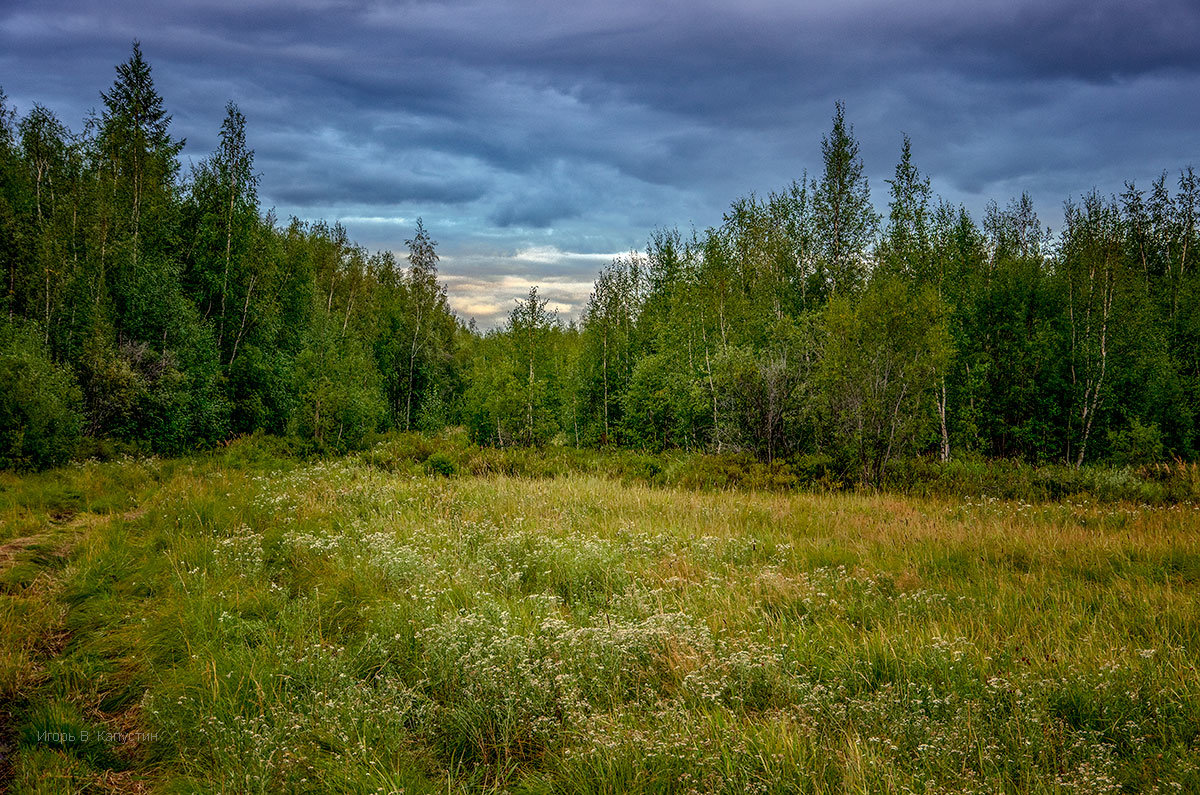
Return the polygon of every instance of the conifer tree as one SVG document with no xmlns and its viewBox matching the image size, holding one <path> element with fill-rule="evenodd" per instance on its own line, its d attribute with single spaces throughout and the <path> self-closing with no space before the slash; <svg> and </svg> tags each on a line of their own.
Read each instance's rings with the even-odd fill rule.
<svg viewBox="0 0 1200 795">
<path fill-rule="evenodd" d="M 837 102 L 831 132 L 823 138 L 821 148 L 824 167 L 820 180 L 813 185 L 813 201 L 818 238 L 819 256 L 815 291 L 822 295 L 850 293 L 863 283 L 868 270 L 868 256 L 875 237 L 879 219 L 871 203 L 869 186 L 859 152 L 859 144 L 845 118 L 845 108 L 843 102 Z"/>
</svg>

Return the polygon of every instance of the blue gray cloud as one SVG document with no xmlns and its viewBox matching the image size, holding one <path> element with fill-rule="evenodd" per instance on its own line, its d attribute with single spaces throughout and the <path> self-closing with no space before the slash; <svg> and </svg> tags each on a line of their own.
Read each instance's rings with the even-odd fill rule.
<svg viewBox="0 0 1200 795">
<path fill-rule="evenodd" d="M 239 102 L 263 178 L 261 196 L 284 217 L 341 219 L 361 243 L 398 249 L 420 215 L 442 243 L 443 271 L 458 309 L 487 325 L 498 321 L 529 282 L 545 285 L 568 316 L 576 314 L 598 265 L 614 253 L 641 247 L 654 225 L 714 225 L 731 199 L 751 191 L 766 192 L 820 166 L 819 143 L 837 99 L 846 101 L 879 203 L 905 131 L 912 137 L 916 159 L 941 194 L 978 212 L 986 201 L 1031 192 L 1045 220 L 1056 220 L 1063 198 L 1092 188 L 1115 192 L 1127 178 L 1143 182 L 1196 161 L 1200 146 L 1200 7 L 1192 0 L 1013 0 L 1002 2 L 847 0 L 838 3 L 750 2 L 569 2 L 457 0 L 395 2 L 224 0 L 153 4 L 116 0 L 9 0 L 0 11 L 0 83 L 21 112 L 40 100 L 77 128 L 136 37 L 150 60 L 188 157 L 198 161 L 213 147 L 226 100 Z"/>
</svg>

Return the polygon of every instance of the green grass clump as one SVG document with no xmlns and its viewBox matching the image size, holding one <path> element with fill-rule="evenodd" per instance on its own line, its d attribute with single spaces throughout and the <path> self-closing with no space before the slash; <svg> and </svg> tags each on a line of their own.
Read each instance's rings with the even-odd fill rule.
<svg viewBox="0 0 1200 795">
<path fill-rule="evenodd" d="M 12 791 L 447 792 L 1163 792 L 1200 790 L 1200 511 L 1191 504 L 939 497 L 795 489 L 783 480 L 829 476 L 825 460 L 761 465 L 719 457 L 693 459 L 566 451 L 484 451 L 457 440 L 404 436 L 352 458 L 303 462 L 259 438 L 192 459 L 111 461 L 4 480 L 0 509 L 37 542 L 13 547 L 0 572 L 0 694 L 13 721 L 1 730 L 16 749 L 8 785 Z M 965 464 L 960 480 L 989 477 Z"/>
</svg>

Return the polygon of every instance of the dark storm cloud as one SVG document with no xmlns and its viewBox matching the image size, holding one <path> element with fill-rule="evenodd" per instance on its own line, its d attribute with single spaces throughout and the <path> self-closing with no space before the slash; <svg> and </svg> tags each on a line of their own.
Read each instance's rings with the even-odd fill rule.
<svg viewBox="0 0 1200 795">
<path fill-rule="evenodd" d="M 814 4 L 777 1 L 572 3 L 455 1 L 392 3 L 238 0 L 185 3 L 10 1 L 0 11 L 0 83 L 23 112 L 40 100 L 75 128 L 112 80 L 112 69 L 139 37 L 193 162 L 212 150 L 225 101 L 236 100 L 248 119 L 265 201 L 286 214 L 343 220 L 360 242 L 398 248 L 420 214 L 441 241 L 452 296 L 491 323 L 508 311 L 507 291 L 536 280 L 555 290 L 566 313 L 575 312 L 596 267 L 614 252 L 640 246 L 653 225 L 716 224 L 729 200 L 748 191 L 768 191 L 820 166 L 819 144 L 837 98 L 846 101 L 879 202 L 904 131 L 912 136 L 917 161 L 941 193 L 972 208 L 1029 190 L 1047 221 L 1056 218 L 1062 199 L 1093 187 L 1117 191 L 1125 179 L 1144 181 L 1198 159 L 1200 119 L 1200 6 L 1192 0 L 897 3 L 877 0 Z"/>
</svg>

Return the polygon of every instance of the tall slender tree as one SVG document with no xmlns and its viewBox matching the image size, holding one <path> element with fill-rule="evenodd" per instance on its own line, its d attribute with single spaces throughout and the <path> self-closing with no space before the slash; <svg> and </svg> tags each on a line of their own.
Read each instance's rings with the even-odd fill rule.
<svg viewBox="0 0 1200 795">
<path fill-rule="evenodd" d="M 418 362 L 435 352 L 433 345 L 435 326 L 439 314 L 444 320 L 448 315 L 444 288 L 437 282 L 437 264 L 440 258 L 436 252 L 437 244 L 425 229 L 422 219 L 418 218 L 414 236 L 404 242 L 409 250 L 408 258 L 410 265 L 408 280 L 410 307 L 409 317 L 411 336 L 409 348 L 407 382 L 408 386 L 405 410 L 404 426 L 406 430 L 412 427 L 413 419 L 414 397 L 418 395 Z"/>
<path fill-rule="evenodd" d="M 893 178 L 887 181 L 890 187 L 889 213 L 877 257 L 878 266 L 901 277 L 922 281 L 930 281 L 931 245 L 929 223 L 931 192 L 929 179 L 921 173 L 912 160 L 910 137 L 904 134 L 900 157 Z"/>
<path fill-rule="evenodd" d="M 551 429 L 542 425 L 548 421 L 546 380 L 545 375 L 548 358 L 547 344 L 556 320 L 556 313 L 547 309 L 548 299 L 541 297 L 535 285 L 525 298 L 518 301 L 509 316 L 509 329 L 512 339 L 516 369 L 523 382 L 525 417 L 522 433 L 525 443 L 530 444 L 547 437 Z"/>
<path fill-rule="evenodd" d="M 171 116 L 165 112 L 163 99 L 154 86 L 150 66 L 143 56 L 140 43 L 134 40 L 130 58 L 116 69 L 117 77 L 109 91 L 101 93 L 104 107 L 100 125 L 99 150 L 112 199 L 119 214 L 116 221 L 131 239 L 127 255 L 135 268 L 146 246 L 143 236 L 147 230 L 156 234 L 158 247 L 169 241 L 155 223 L 144 224 L 144 216 L 151 215 L 153 221 L 160 221 L 163 214 L 168 211 L 178 167 L 177 156 L 185 144 L 183 139 L 173 139 L 170 133 Z"/>
<path fill-rule="evenodd" d="M 233 303 L 249 304 L 256 287 L 261 290 L 261 275 L 251 272 L 247 259 L 259 221 L 257 188 L 259 180 L 253 169 L 254 151 L 247 146 L 245 128 L 246 121 L 236 104 L 229 102 L 221 127 L 218 146 L 213 154 L 194 169 L 189 199 L 191 248 L 189 280 L 197 282 L 195 299 L 202 305 L 205 317 L 213 319 L 217 333 L 217 344 L 228 362 L 233 362 L 241 336 L 238 332 L 243 324 L 238 320 Z"/>
<path fill-rule="evenodd" d="M 582 323 L 583 347 L 581 365 L 585 370 L 581 385 L 587 392 L 587 403 L 589 407 L 598 405 L 600 424 L 599 442 L 606 445 L 614 441 L 613 432 L 621 423 L 622 397 L 629 384 L 636 354 L 634 334 L 639 310 L 639 258 L 634 255 L 627 259 L 618 258 L 603 269 L 598 277 L 584 312 Z"/>
<path fill-rule="evenodd" d="M 844 103 L 837 102 L 831 132 L 823 138 L 821 146 L 824 167 L 820 180 L 813 185 L 813 200 L 818 237 L 819 255 L 816 289 L 823 295 L 851 293 L 863 283 L 868 270 L 868 258 L 878 227 L 879 217 L 871 203 L 869 186 L 852 127 L 846 123 Z"/>
<path fill-rule="evenodd" d="M 8 105 L 7 95 L 0 86 L 0 257 L 4 270 L 4 282 L 2 294 L 2 305 L 6 317 L 11 320 L 17 312 L 17 291 L 18 273 L 21 269 L 20 263 L 25 252 L 21 244 L 19 228 L 21 213 L 19 208 L 25 193 L 21 178 L 20 154 L 16 145 L 16 111 Z"/>
<path fill-rule="evenodd" d="M 1085 197 L 1081 206 L 1068 202 L 1065 209 L 1065 226 L 1063 234 L 1062 270 L 1067 289 L 1066 304 L 1068 319 L 1071 382 L 1075 390 L 1079 427 L 1075 466 L 1082 466 L 1097 417 L 1104 403 L 1110 375 L 1114 302 L 1118 292 L 1118 274 L 1122 258 L 1122 244 L 1116 207 L 1104 201 L 1094 190 Z"/>
</svg>

